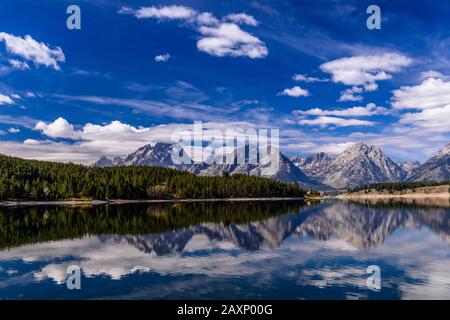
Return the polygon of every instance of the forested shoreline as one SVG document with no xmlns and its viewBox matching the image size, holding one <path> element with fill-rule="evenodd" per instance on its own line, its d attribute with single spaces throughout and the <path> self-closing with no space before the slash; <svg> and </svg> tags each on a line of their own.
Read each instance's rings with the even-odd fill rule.
<svg viewBox="0 0 450 320">
<path fill-rule="evenodd" d="M 393 182 L 377 183 L 353 188 L 348 190 L 348 193 L 355 193 L 360 191 L 364 191 L 368 192 L 372 190 L 379 192 L 384 191 L 392 192 L 396 191 L 411 190 L 414 192 L 417 188 L 430 187 L 445 185 L 450 185 L 450 181 L 417 181 L 413 182 Z"/>
<path fill-rule="evenodd" d="M 95 206 L 88 205 L 80 206 L 54 206 L 22 208 L 18 207 L 0 208 L 0 250 L 27 244 L 37 243 L 45 241 L 57 241 L 67 239 L 78 238 L 88 235 L 137 235 L 162 233 L 191 227 L 203 223 L 244 224 L 259 221 L 286 214 L 297 214 L 301 208 L 307 205 L 302 201 L 292 201 L 288 202 L 252 202 L 228 203 L 224 202 L 212 203 L 203 202 L 197 203 L 132 204 Z"/>
<path fill-rule="evenodd" d="M 37 201 L 76 200 L 136 199 L 148 200 L 155 199 L 183 199 L 187 198 L 198 199 L 206 198 L 301 197 L 305 195 L 305 191 L 301 189 L 298 183 L 287 184 L 271 179 L 240 174 L 230 175 L 225 174 L 219 177 L 200 177 L 185 171 L 159 167 L 134 166 L 95 168 L 82 165 L 30 160 L 0 155 L 0 200 L 33 200 Z"/>
</svg>

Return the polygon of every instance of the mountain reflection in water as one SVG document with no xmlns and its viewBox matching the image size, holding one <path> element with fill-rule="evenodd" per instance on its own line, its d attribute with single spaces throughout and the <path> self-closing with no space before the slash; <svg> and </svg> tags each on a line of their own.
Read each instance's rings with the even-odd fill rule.
<svg viewBox="0 0 450 320">
<path fill-rule="evenodd" d="M 416 203 L 386 202 L 382 203 L 327 201 L 320 203 L 287 202 L 185 203 L 181 204 L 117 205 L 112 206 L 0 208 L 0 298 L 145 298 L 149 299 L 194 298 L 236 298 L 287 299 L 310 298 L 320 299 L 369 298 L 450 298 L 450 210 L 444 203 L 420 205 Z M 74 264 L 82 267 L 82 291 L 68 291 L 65 284 L 67 267 Z M 366 268 L 372 264 L 380 265 L 382 274 L 382 290 L 376 293 L 366 288 Z"/>
</svg>

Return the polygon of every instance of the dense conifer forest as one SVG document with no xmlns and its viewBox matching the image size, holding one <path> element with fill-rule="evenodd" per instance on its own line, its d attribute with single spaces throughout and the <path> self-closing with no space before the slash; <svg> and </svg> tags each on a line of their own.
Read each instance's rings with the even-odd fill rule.
<svg viewBox="0 0 450 320">
<path fill-rule="evenodd" d="M 302 197 L 305 193 L 297 183 L 289 184 L 283 183 L 270 179 L 239 174 L 233 175 L 225 174 L 219 177 L 200 177 L 188 172 L 159 167 L 117 167 L 97 168 L 80 165 L 28 160 L 0 155 L 0 200 L 59 200 L 82 199 L 159 199 L 182 198 L 224 198 L 253 197 Z"/>
</svg>

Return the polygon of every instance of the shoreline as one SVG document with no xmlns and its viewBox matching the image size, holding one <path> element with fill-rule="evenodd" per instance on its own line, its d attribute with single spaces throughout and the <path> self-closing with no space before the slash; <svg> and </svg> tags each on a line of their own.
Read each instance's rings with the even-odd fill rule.
<svg viewBox="0 0 450 320">
<path fill-rule="evenodd" d="M 342 200 L 351 199 L 382 199 L 405 198 L 412 199 L 435 198 L 449 198 L 450 200 L 450 193 L 432 193 L 428 194 L 424 193 L 419 193 L 417 194 L 365 194 L 349 195 L 347 194 L 343 195 L 339 195 L 334 198 L 339 199 L 344 199 Z"/>
<path fill-rule="evenodd" d="M 34 206 L 57 205 L 86 205 L 127 204 L 150 203 L 182 203 L 205 202 L 237 202 L 270 201 L 304 201 L 305 197 L 271 197 L 267 198 L 220 198 L 198 199 L 176 199 L 140 200 L 127 200 L 123 199 L 105 200 L 69 200 L 47 201 L 0 201 L 0 207 L 23 206 Z"/>
</svg>

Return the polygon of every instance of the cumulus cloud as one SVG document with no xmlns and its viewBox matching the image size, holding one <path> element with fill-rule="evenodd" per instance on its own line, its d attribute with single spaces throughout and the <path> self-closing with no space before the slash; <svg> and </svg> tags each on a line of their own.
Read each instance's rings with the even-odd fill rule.
<svg viewBox="0 0 450 320">
<path fill-rule="evenodd" d="M 52 138 L 65 138 L 76 139 L 80 137 L 75 131 L 73 125 L 69 123 L 66 119 L 60 117 L 53 122 L 48 124 L 44 122 L 40 121 L 36 124 L 35 129 L 36 130 L 40 131 L 45 135 Z"/>
<path fill-rule="evenodd" d="M 253 59 L 258 58 L 263 58 L 268 55 L 268 50 L 264 43 L 260 39 L 241 29 L 237 24 L 229 23 L 221 23 L 217 26 L 201 26 L 199 29 L 199 33 L 203 36 L 197 43 L 197 48 L 201 51 L 205 52 L 211 55 L 220 57 L 229 56 L 237 57 L 240 56 L 245 56 Z"/>
<path fill-rule="evenodd" d="M 147 127 L 129 125 L 117 120 L 107 124 L 97 124 L 87 123 L 76 128 L 65 119 L 61 117 L 52 122 L 46 123 L 41 121 L 37 123 L 34 129 L 40 132 L 44 136 L 55 139 L 60 138 L 69 139 L 74 141 L 57 142 L 50 140 L 27 139 L 24 143 L 10 142 L 0 142 L 0 153 L 27 158 L 32 158 L 42 160 L 67 161 L 89 164 L 97 160 L 103 155 L 110 157 L 126 155 L 145 145 L 158 142 L 173 143 L 172 138 L 174 132 L 189 132 L 193 129 L 192 124 L 170 124 Z M 244 122 L 204 122 L 203 129 L 219 129 L 251 127 L 251 124 Z"/>
<path fill-rule="evenodd" d="M 155 56 L 154 61 L 159 62 L 167 62 L 170 58 L 170 54 L 168 53 L 164 54 Z"/>
<path fill-rule="evenodd" d="M 6 95 L 0 94 L 0 105 L 9 104 L 14 104 L 14 101 L 11 99 L 12 98 Z"/>
<path fill-rule="evenodd" d="M 321 126 L 333 125 L 337 127 L 362 126 L 372 126 L 375 124 L 374 122 L 356 119 L 348 119 L 336 117 L 324 116 L 320 116 L 314 119 L 301 119 L 298 123 L 302 125 Z"/>
<path fill-rule="evenodd" d="M 310 95 L 308 90 L 306 89 L 302 89 L 302 88 L 298 86 L 294 86 L 294 87 L 286 89 L 285 89 L 277 95 L 286 95 L 292 97 L 302 97 L 300 96 L 306 97 Z"/>
<path fill-rule="evenodd" d="M 306 116 L 327 116 L 350 117 L 361 117 L 368 116 L 383 115 L 388 113 L 387 109 L 383 107 L 379 107 L 372 103 L 370 103 L 365 106 L 357 106 L 345 109 L 323 110 L 325 109 L 315 108 L 303 111 L 304 110 L 296 110 L 292 113 L 295 115 Z"/>
<path fill-rule="evenodd" d="M 252 26 L 256 26 L 259 24 L 257 20 L 252 16 L 244 13 L 239 13 L 237 14 L 230 14 L 224 17 L 223 20 L 233 22 L 237 24 L 244 24 Z"/>
<path fill-rule="evenodd" d="M 254 17 L 244 13 L 234 13 L 227 15 L 220 20 L 209 12 L 203 12 L 199 13 L 195 10 L 191 8 L 183 6 L 171 5 L 172 6 L 148 7 L 143 7 L 138 10 L 134 10 L 128 7 L 122 7 L 118 12 L 122 14 L 132 14 L 138 18 L 152 18 L 160 20 L 184 20 L 200 34 L 200 38 L 197 42 L 197 48 L 202 51 L 214 56 L 221 57 L 229 56 L 234 57 L 264 58 L 268 54 L 268 50 L 265 44 L 257 37 L 241 29 L 239 25 L 257 26 L 258 23 Z"/>
<path fill-rule="evenodd" d="M 45 43 L 36 41 L 30 35 L 26 35 L 23 37 L 17 36 L 3 32 L 0 32 L 0 41 L 4 42 L 9 53 L 15 55 L 24 59 L 24 60 L 31 61 L 37 66 L 41 65 L 52 68 L 56 70 L 60 70 L 60 67 L 58 63 L 65 61 L 65 57 L 61 48 L 57 47 L 53 49 L 49 48 Z"/>
<path fill-rule="evenodd" d="M 330 80 L 328 79 L 323 79 L 315 77 L 311 77 L 306 75 L 300 74 L 294 74 L 294 76 L 292 77 L 294 81 L 303 82 L 327 82 Z"/>
</svg>

